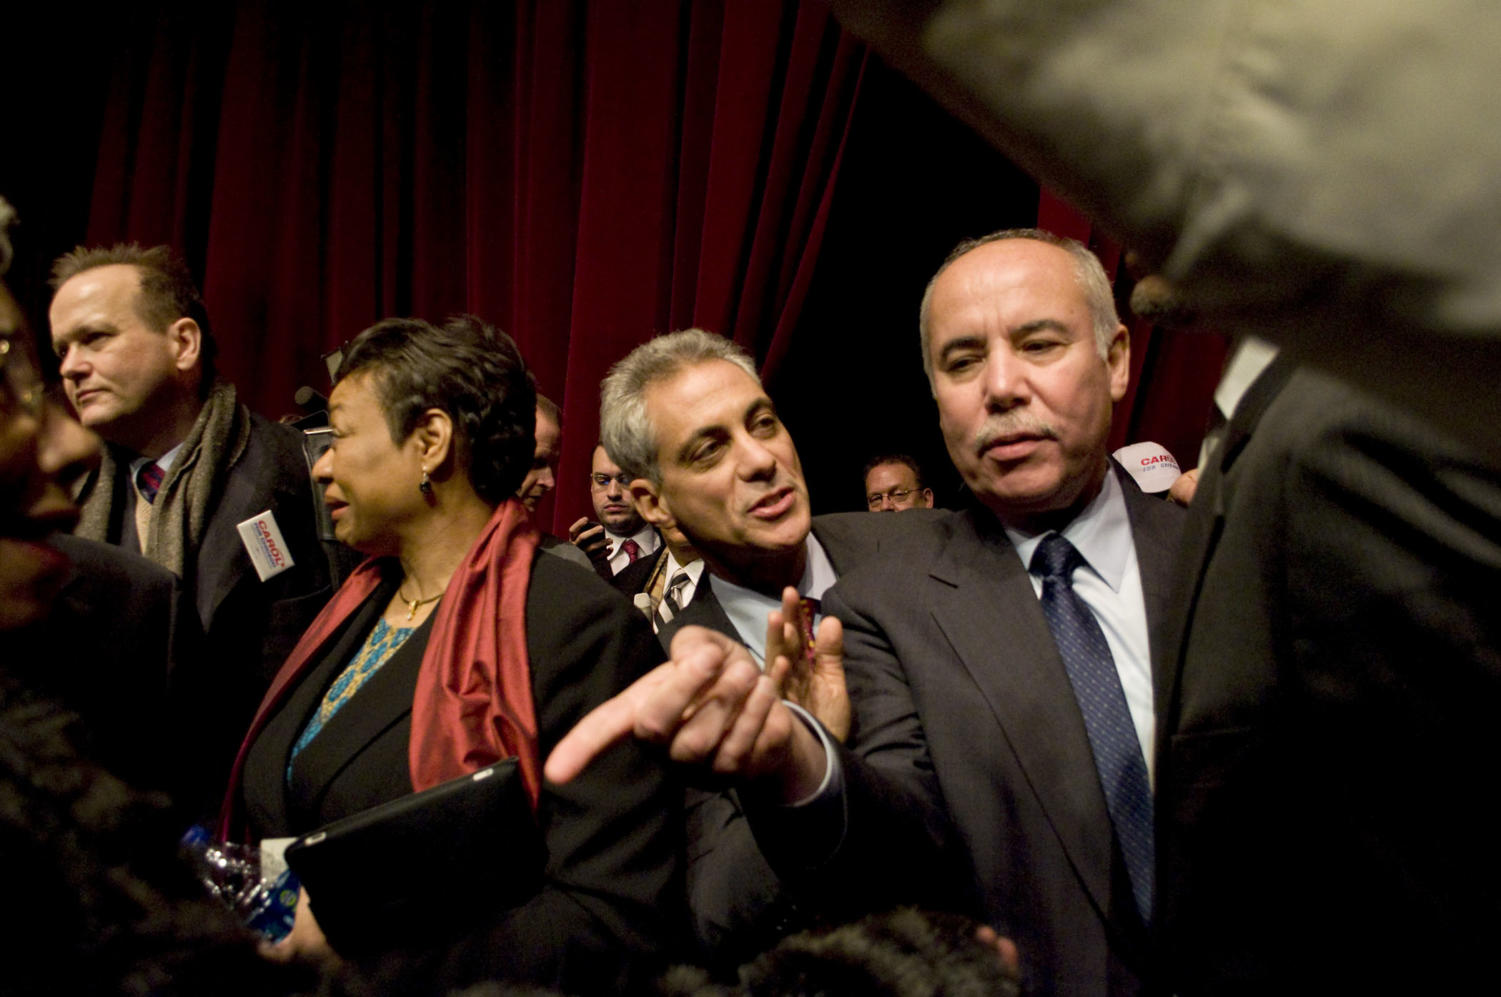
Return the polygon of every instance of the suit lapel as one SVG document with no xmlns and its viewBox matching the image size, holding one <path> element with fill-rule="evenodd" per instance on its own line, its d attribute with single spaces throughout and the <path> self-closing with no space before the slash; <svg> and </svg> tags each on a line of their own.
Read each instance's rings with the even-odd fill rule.
<svg viewBox="0 0 1501 997">
<path fill-rule="evenodd" d="M 1283 356 L 1274 360 L 1244 394 L 1227 426 L 1224 439 L 1208 468 L 1203 469 L 1186 520 L 1170 580 L 1164 589 L 1170 593 L 1162 613 L 1161 641 L 1152 645 L 1156 686 L 1157 758 L 1165 757 L 1168 740 L 1176 727 L 1176 698 L 1184 639 L 1191 627 L 1206 570 L 1223 528 L 1227 500 L 1225 478 L 1248 444 L 1259 421 L 1296 371 L 1296 363 Z"/>
<path fill-rule="evenodd" d="M 1157 663 L 1162 660 L 1159 650 L 1169 638 L 1166 629 L 1169 624 L 1175 575 L 1186 516 L 1184 511 L 1170 502 L 1144 493 L 1124 469 L 1112 461 L 1112 467 L 1123 491 L 1141 578 L 1149 637 L 1149 650 L 1154 677 L 1157 673 Z"/>
<path fill-rule="evenodd" d="M 670 653 L 671 639 L 682 627 L 690 625 L 703 626 L 739 640 L 739 634 L 714 595 L 707 570 L 702 574 L 692 602 L 661 629 L 658 635 L 662 649 Z"/>
<path fill-rule="evenodd" d="M 983 512 L 973 510 L 955 519 L 956 531 L 935 563 L 929 579 L 933 617 L 981 694 L 1084 886 L 1104 917 L 1110 909 L 1112 854 L 1111 824 L 1082 720 L 1067 675 L 1027 573 L 1002 529 Z"/>
</svg>

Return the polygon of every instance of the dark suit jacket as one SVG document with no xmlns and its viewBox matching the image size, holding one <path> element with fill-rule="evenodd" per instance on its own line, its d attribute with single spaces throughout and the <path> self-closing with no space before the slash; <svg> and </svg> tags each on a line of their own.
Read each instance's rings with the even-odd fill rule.
<svg viewBox="0 0 1501 997">
<path fill-rule="evenodd" d="M 950 515 L 841 580 L 824 604 L 845 623 L 846 669 L 856 720 L 846 759 L 848 825 L 843 846 L 822 874 L 837 882 L 888 876 L 879 864 L 892 803 L 873 792 L 906 791 L 914 807 L 947 810 L 964 867 L 952 891 L 966 909 L 1015 939 L 1021 952 L 1025 989 L 1031 994 L 1130 994 L 1142 989 L 1148 950 L 1146 931 L 1134 905 L 1075 696 L 1025 568 L 996 518 L 978 506 Z M 1169 578 L 1182 521 L 1182 510 L 1146 495 L 1117 467 L 1131 522 L 1153 645 L 1160 641 Z M 938 857 L 915 850 L 901 853 L 901 863 L 946 875 Z"/>
<path fill-rule="evenodd" d="M 1501 461 L 1449 441 L 1426 426 L 1330 378 L 1277 360 L 1248 392 L 1233 417 L 1219 460 L 1204 469 L 1190 514 L 1182 613 L 1159 651 L 1157 796 L 1160 924 L 1173 989 L 1184 995 L 1303 990 L 1314 992 L 1460 992 L 1492 974 L 1491 955 L 1501 920 L 1501 863 L 1495 846 L 1494 789 L 1501 761 L 1494 725 L 1501 714 Z"/>
<path fill-rule="evenodd" d="M 606 581 L 628 598 L 643 591 L 660 561 L 668 555 L 665 544 L 654 553 L 627 566 Z"/>
<path fill-rule="evenodd" d="M 172 573 L 139 555 L 114 546 L 69 536 L 58 536 L 49 541 L 72 561 L 69 573 L 46 619 L 6 639 L 12 669 L 25 672 L 28 681 L 82 716 L 84 751 L 125 781 L 143 789 L 165 789 L 180 797 L 186 789 L 180 763 L 190 763 L 195 755 L 178 723 L 183 719 L 173 708 L 170 689 L 178 661 L 192 669 L 197 656 L 196 620 Z M 196 802 L 207 803 L 214 788 L 198 784 Z M 222 791 L 223 773 L 216 773 L 217 791 Z"/>
<path fill-rule="evenodd" d="M 759 848 L 737 794 L 688 791 L 688 879 L 690 911 L 703 958 L 731 967 L 768 947 L 781 936 L 820 921 L 841 919 L 845 913 L 858 910 L 858 906 L 804 887 L 796 878 L 785 882 L 776 875 Z M 845 513 L 814 517 L 811 528 L 838 574 L 848 571 L 916 528 L 920 520 L 930 522 L 942 514 L 924 510 L 907 513 Z M 664 650 L 670 650 L 671 639 L 684 625 L 704 626 L 741 639 L 715 596 L 706 572 L 691 603 L 657 634 Z"/>
<path fill-rule="evenodd" d="M 660 759 L 644 744 L 628 741 L 601 756 L 577 779 L 563 787 L 545 783 L 537 812 L 549 855 L 544 886 L 529 902 L 461 931 L 446 925 L 437 939 L 414 934 L 412 950 L 400 953 L 402 979 L 422 980 L 426 991 L 491 977 L 526 980 L 572 992 L 618 987 L 626 974 L 663 949 L 681 927 L 679 790 L 667 781 Z M 259 836 L 306 833 L 330 821 L 412 792 L 408 759 L 412 698 L 426 632 L 415 634 L 362 687 L 295 759 L 287 789 L 288 752 L 325 690 L 364 640 L 390 596 L 394 578 L 328 644 L 305 678 L 289 690 L 250 750 L 244 769 L 243 798 L 251 829 Z M 617 692 L 654 664 L 657 654 L 645 620 L 591 572 L 540 552 L 533 561 L 525 621 L 542 758 L 585 712 Z"/>
<path fill-rule="evenodd" d="M 635 595 L 648 592 L 655 572 L 669 554 L 665 545 L 649 558 L 640 559 L 609 579 L 609 583 L 629 599 L 633 599 Z M 698 580 L 688 598 L 689 604 L 696 600 L 699 592 L 708 590 L 709 585 L 707 572 L 700 572 Z"/>
<path fill-rule="evenodd" d="M 198 551 L 190 553 L 190 567 L 183 579 L 203 631 L 203 659 L 211 670 L 197 690 L 197 709 L 211 714 L 217 721 L 202 733 L 211 741 L 195 743 L 194 750 L 213 757 L 222 785 L 239 742 L 265 690 L 304 631 L 332 594 L 330 556 L 319 535 L 310 469 L 302 447 L 302 432 L 252 414 L 248 443 L 225 477 L 222 493 L 212 511 Z M 268 509 L 273 512 L 295 566 L 261 583 L 237 530 L 237 524 Z M 113 543 L 133 534 L 134 527 L 124 522 L 131 512 L 128 475 L 121 473 L 114 482 L 99 482 L 92 487 L 114 487 L 116 519 L 109 527 L 108 538 Z"/>
<path fill-rule="evenodd" d="M 824 548 L 836 573 L 842 575 L 915 526 L 916 520 L 897 522 L 897 514 L 856 512 L 822 515 L 812 519 L 812 533 Z M 664 651 L 670 649 L 671 639 L 682 626 L 694 625 L 703 626 L 740 639 L 713 592 L 707 571 L 701 578 L 693 602 L 658 634 Z M 938 514 L 931 510 L 912 510 L 919 518 L 929 520 Z"/>
</svg>

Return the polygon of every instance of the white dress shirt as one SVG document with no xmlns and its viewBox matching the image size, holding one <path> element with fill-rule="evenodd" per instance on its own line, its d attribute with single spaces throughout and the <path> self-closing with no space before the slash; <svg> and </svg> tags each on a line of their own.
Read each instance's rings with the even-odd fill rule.
<svg viewBox="0 0 1501 997">
<path fill-rule="evenodd" d="M 741 640 L 764 670 L 765 642 L 768 614 L 781 608 L 780 591 L 775 597 L 735 584 L 712 574 L 710 582 L 714 595 L 739 634 Z M 800 596 L 821 600 L 824 594 L 838 579 L 826 552 L 811 532 L 805 541 L 806 561 L 804 573 L 796 587 Z M 815 627 L 821 613 L 815 615 Z"/>
</svg>

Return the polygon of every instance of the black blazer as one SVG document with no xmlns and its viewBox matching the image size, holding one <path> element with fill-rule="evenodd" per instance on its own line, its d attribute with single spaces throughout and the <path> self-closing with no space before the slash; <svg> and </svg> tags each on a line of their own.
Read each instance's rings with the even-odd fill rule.
<svg viewBox="0 0 1501 997">
<path fill-rule="evenodd" d="M 796 880 L 781 881 L 763 855 L 747 821 L 740 797 L 733 792 L 711 793 L 693 790 L 688 793 L 688 869 L 689 907 L 702 958 L 728 968 L 769 947 L 779 936 L 859 908 L 842 898 L 804 891 Z M 812 520 L 812 532 L 825 550 L 836 573 L 844 573 L 941 514 L 927 509 L 896 514 L 860 512 L 818 516 Z M 701 578 L 694 600 L 657 634 L 664 650 L 669 650 L 672 637 L 685 625 L 701 625 L 741 639 L 716 598 L 706 572 Z"/>
<path fill-rule="evenodd" d="M 189 552 L 183 583 L 203 634 L 201 682 L 196 680 L 189 710 L 211 715 L 217 722 L 198 731 L 193 748 L 212 761 L 213 768 L 226 778 L 238 744 L 238 736 L 247 727 L 264 692 L 297 641 L 333 593 L 331 551 L 320 538 L 310 470 L 299 431 L 252 414 L 248 441 L 225 475 L 222 491 L 211 511 L 199 549 Z M 237 523 L 271 509 L 294 560 L 294 567 L 261 583 L 238 532 Z M 99 481 L 89 486 L 114 488 L 115 520 L 108 525 L 107 538 L 115 544 L 135 535 L 127 522 L 132 506 L 127 468 L 129 455 L 116 458 L 121 471 L 112 482 Z"/>
<path fill-rule="evenodd" d="M 1158 918 L 1173 990 L 1184 995 L 1275 991 L 1463 992 L 1491 974 L 1490 958 L 1501 921 L 1501 862 L 1495 844 L 1494 793 L 1501 752 L 1494 730 L 1501 708 L 1501 459 L 1447 439 L 1429 426 L 1332 378 L 1279 358 L 1251 388 L 1236 410 L 1217 460 L 1204 469 L 1190 513 L 1182 593 L 1158 674 Z"/>
<path fill-rule="evenodd" d="M 609 751 L 566 787 L 545 783 L 537 812 L 549 855 L 544 888 L 529 901 L 435 944 L 403 951 L 395 961 L 403 979 L 454 987 L 489 977 L 525 980 L 573 992 L 621 986 L 672 942 L 681 924 L 679 795 L 654 750 L 631 739 Z M 304 833 L 330 821 L 412 791 L 408 760 L 412 697 L 421 656 L 415 633 L 301 752 L 293 765 L 290 791 L 285 780 L 289 751 L 326 687 L 363 641 L 392 592 L 393 579 L 327 644 L 306 679 L 288 691 L 251 748 L 244 768 L 243 799 L 251 828 L 259 837 Z M 615 694 L 655 663 L 656 651 L 647 622 L 590 571 L 540 553 L 533 562 L 527 601 L 527 641 L 542 758 L 590 708 Z"/>
<path fill-rule="evenodd" d="M 121 778 L 139 788 L 169 790 L 194 817 L 202 816 L 216 791 L 222 792 L 225 771 L 201 772 L 191 730 L 199 718 L 177 707 L 172 691 L 191 684 L 190 672 L 198 663 L 197 619 L 172 573 L 141 556 L 113 545 L 62 535 L 49 541 L 68 557 L 72 565 L 46 619 L 7 638 L 7 667 L 26 673 L 29 682 L 82 715 L 84 752 Z"/>
<path fill-rule="evenodd" d="M 942 518 L 929 531 L 843 578 L 825 603 L 845 624 L 846 670 L 857 721 L 847 754 L 848 826 L 842 847 L 823 874 L 860 884 L 860 868 L 900 854 L 903 871 L 952 875 L 952 857 L 922 852 L 920 838 L 911 850 L 893 854 L 881 830 L 908 809 L 891 805 L 904 794 L 913 808 L 946 811 L 959 847 L 960 879 L 951 883 L 952 902 L 1014 938 L 1021 953 L 1025 989 L 1036 994 L 1130 994 L 1141 990 L 1148 960 L 1148 941 L 1125 875 L 1076 699 L 1025 567 L 993 514 L 974 506 Z M 1183 518 L 1182 509 L 1143 494 L 1121 468 L 1111 465 L 1125 496 L 1142 581 L 1150 642 L 1160 641 L 1170 575 Z"/>
</svg>

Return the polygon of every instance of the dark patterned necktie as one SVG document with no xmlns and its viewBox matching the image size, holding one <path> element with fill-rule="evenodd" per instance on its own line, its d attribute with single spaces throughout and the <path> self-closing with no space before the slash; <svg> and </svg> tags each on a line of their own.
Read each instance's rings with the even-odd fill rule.
<svg viewBox="0 0 1501 997">
<path fill-rule="evenodd" d="M 1030 571 L 1042 577 L 1042 608 L 1067 671 L 1084 723 L 1112 823 L 1123 854 L 1138 908 L 1145 920 L 1150 921 L 1153 901 L 1153 870 L 1154 858 L 1153 805 L 1145 760 L 1105 635 L 1091 610 L 1072 588 L 1072 573 L 1085 562 L 1075 547 L 1061 535 L 1051 533 L 1042 540 L 1031 559 Z"/>
<path fill-rule="evenodd" d="M 142 466 L 137 473 L 136 479 L 138 491 L 148 504 L 153 503 L 164 479 L 165 473 L 161 467 L 155 462 L 151 461 Z"/>
<path fill-rule="evenodd" d="M 628 538 L 621 543 L 622 550 L 626 553 L 629 563 L 634 563 L 640 555 L 641 548 L 637 542 L 632 538 Z"/>
<path fill-rule="evenodd" d="M 690 580 L 689 576 L 686 570 L 681 569 L 675 573 L 666 586 L 656 612 L 657 630 L 669 622 L 682 610 L 682 595 Z"/>
</svg>

